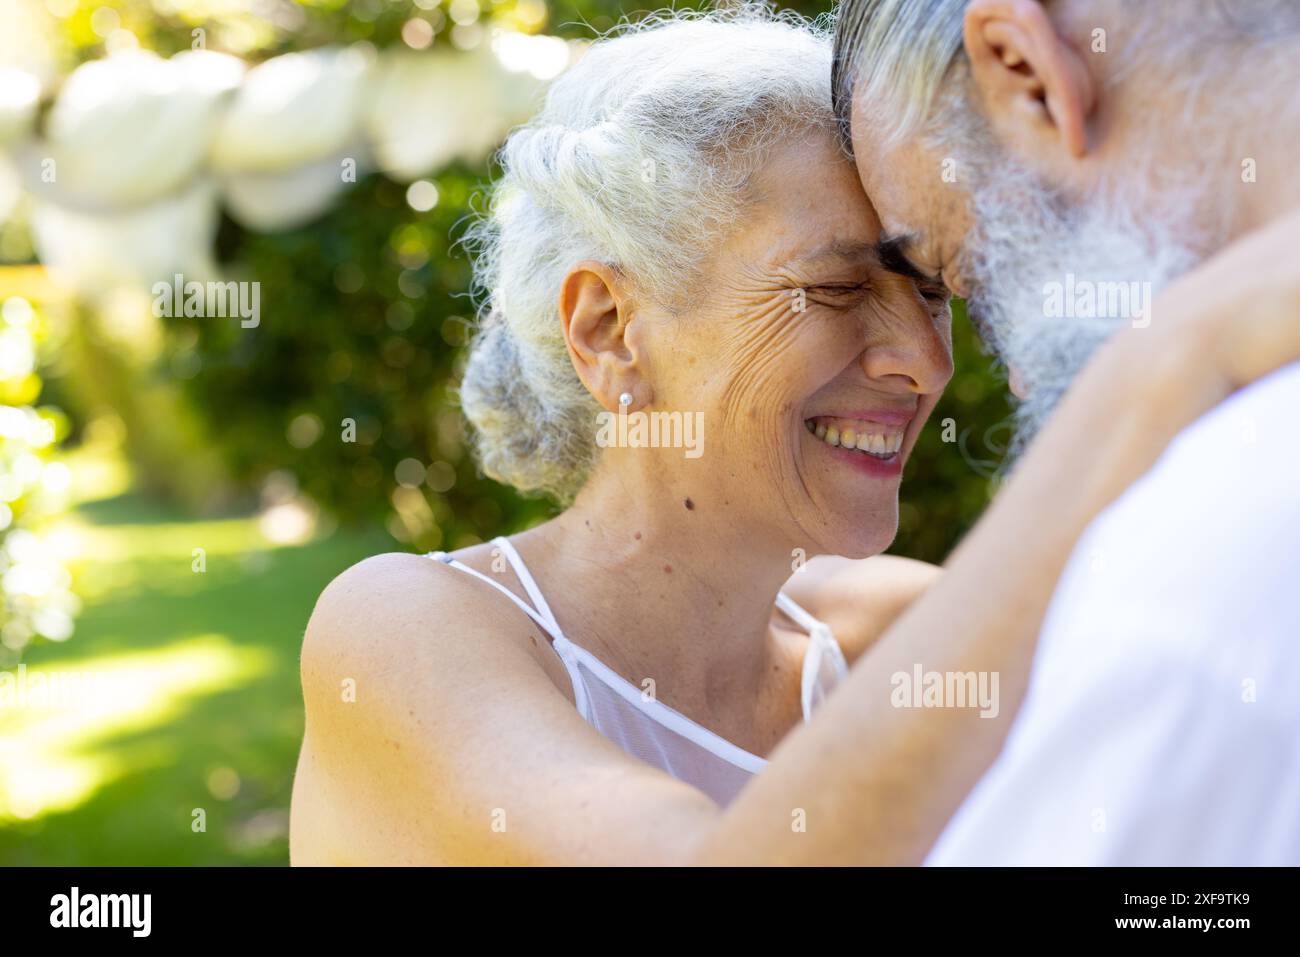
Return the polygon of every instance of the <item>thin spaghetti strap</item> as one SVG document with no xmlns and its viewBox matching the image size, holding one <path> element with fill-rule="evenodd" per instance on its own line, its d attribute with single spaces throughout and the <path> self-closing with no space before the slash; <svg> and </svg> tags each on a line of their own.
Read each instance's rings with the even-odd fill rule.
<svg viewBox="0 0 1300 957">
<path fill-rule="evenodd" d="M 511 542 L 504 535 L 492 539 L 492 544 L 498 546 L 506 556 L 516 574 L 539 613 L 551 623 L 553 634 L 558 638 L 564 638 L 563 633 L 555 616 L 520 555 Z"/>
<path fill-rule="evenodd" d="M 540 608 L 535 610 L 503 584 L 464 564 L 443 551 L 426 553 L 428 557 L 468 574 L 486 583 L 503 594 L 552 637 L 551 646 L 563 664 L 571 682 L 576 709 L 583 720 L 591 721 L 590 698 L 577 667 L 577 663 L 571 644 L 563 634 L 544 600 L 538 601 Z M 536 593 L 535 601 L 540 599 L 540 592 L 536 592 L 536 585 L 528 574 L 517 554 L 505 539 L 499 539 L 504 545 L 507 556 L 531 596 Z"/>
<path fill-rule="evenodd" d="M 815 625 L 821 623 L 783 592 L 778 592 L 776 603 L 779 608 L 806 631 L 811 631 Z"/>
<path fill-rule="evenodd" d="M 817 699 L 819 680 L 823 660 L 829 659 L 839 681 L 849 673 L 847 663 L 830 627 L 814 617 L 782 592 L 778 592 L 777 606 L 810 634 L 809 641 L 803 660 L 801 676 L 801 702 L 805 720 L 810 717 Z"/>
<path fill-rule="evenodd" d="M 552 632 L 551 623 L 501 583 L 456 560 L 446 553 L 441 551 L 426 553 L 428 557 L 455 568 L 483 581 L 502 593 L 554 638 L 563 636 L 556 632 Z"/>
</svg>

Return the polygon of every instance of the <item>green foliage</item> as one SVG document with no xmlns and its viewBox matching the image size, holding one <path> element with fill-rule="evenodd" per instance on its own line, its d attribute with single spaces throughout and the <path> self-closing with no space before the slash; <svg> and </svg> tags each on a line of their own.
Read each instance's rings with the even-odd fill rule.
<svg viewBox="0 0 1300 957">
<path fill-rule="evenodd" d="M 180 354 L 193 373 L 187 385 L 236 477 L 251 485 L 278 471 L 292 472 L 302 490 L 347 522 L 378 522 L 397 512 L 387 526 L 399 540 L 424 549 L 461 546 L 547 515 L 550 507 L 480 478 L 470 456 L 452 388 L 473 310 L 467 295 L 470 265 L 454 244 L 481 172 L 451 167 L 436 178 L 441 202 L 428 213 L 415 213 L 405 201 L 405 188 L 379 175 L 362 180 L 325 218 L 305 228 L 274 235 L 251 234 L 227 222 L 220 246 L 262 284 L 262 321 L 255 330 L 220 321 L 174 327 L 173 362 Z M 400 477 L 414 488 L 398 485 L 398 464 L 410 459 L 427 468 L 421 483 L 417 464 L 407 463 Z"/>
<path fill-rule="evenodd" d="M 71 633 L 78 603 L 71 590 L 72 578 L 63 557 L 45 535 L 49 527 L 67 511 L 67 467 L 54 460 L 59 444 L 67 434 L 68 421 L 62 410 L 48 404 L 35 406 L 44 386 L 36 365 L 47 336 L 46 318 L 23 296 L 6 296 L 0 291 L 0 667 L 8 667 L 34 638 L 66 639 Z"/>
<path fill-rule="evenodd" d="M 298 547 L 268 548 L 253 519 L 198 521 L 153 500 L 132 496 L 91 503 L 78 511 L 103 548 L 84 567 L 87 594 L 75 641 L 35 645 L 24 655 L 28 675 L 88 675 L 102 679 L 105 696 L 58 707 L 0 707 L 0 739 L 15 744 L 12 761 L 0 762 L 0 866 L 283 865 L 288 861 L 288 807 L 304 718 L 297 666 L 303 629 L 322 585 L 351 564 L 386 548 L 383 533 L 338 534 Z M 192 572 L 191 548 L 208 547 L 206 573 Z M 206 830 L 194 830 L 194 810 L 202 809 Z"/>
</svg>

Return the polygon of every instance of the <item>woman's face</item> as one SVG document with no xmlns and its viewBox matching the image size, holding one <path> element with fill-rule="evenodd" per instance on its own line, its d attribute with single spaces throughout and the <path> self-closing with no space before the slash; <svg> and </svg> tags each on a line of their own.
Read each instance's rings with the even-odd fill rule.
<svg viewBox="0 0 1300 957">
<path fill-rule="evenodd" d="M 927 290 L 880 267 L 876 247 L 881 225 L 854 169 L 829 136 L 805 136 L 779 147 L 749 185 L 750 199 L 727 240 L 720 245 L 688 307 L 648 323 L 646 355 L 652 365 L 653 408 L 703 412 L 704 455 L 672 466 L 674 478 L 724 499 L 729 517 L 803 551 L 861 557 L 883 551 L 896 534 L 898 489 L 903 465 L 923 424 L 952 373 L 949 309 L 943 289 Z"/>
</svg>

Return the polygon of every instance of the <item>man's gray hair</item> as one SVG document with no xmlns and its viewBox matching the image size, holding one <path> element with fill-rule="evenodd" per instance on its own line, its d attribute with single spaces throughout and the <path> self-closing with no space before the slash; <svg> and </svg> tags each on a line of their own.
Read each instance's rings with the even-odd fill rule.
<svg viewBox="0 0 1300 957">
<path fill-rule="evenodd" d="M 855 95 L 874 105 L 873 117 L 881 119 L 879 126 L 873 121 L 872 133 L 882 142 L 893 143 L 924 124 L 947 77 L 962 49 L 963 19 L 968 0 L 845 0 L 837 10 L 832 76 L 832 102 L 843 144 L 850 149 L 849 120 Z"/>
<path fill-rule="evenodd" d="M 843 145 L 851 151 L 850 118 L 854 98 L 872 105 L 872 137 L 889 146 L 918 131 L 943 133 L 933 127 L 961 118 L 953 115 L 968 107 L 950 82 L 964 75 L 967 63 L 963 49 L 964 14 L 970 0 L 843 0 L 837 8 L 832 75 L 833 106 Z M 1144 63 L 1194 86 L 1198 79 L 1211 86 L 1240 66 L 1242 57 L 1256 58 L 1269 47 L 1291 42 L 1300 26 L 1300 5 L 1294 0 L 1204 0 L 1195 4 L 1180 0 L 1098 0 L 1085 11 L 1081 4 L 1042 4 L 1070 8 L 1075 16 L 1088 18 L 1074 25 L 1089 30 L 1106 21 L 1106 14 L 1124 13 L 1127 28 L 1111 39 L 1110 55 L 1131 66 L 1130 52 Z"/>
</svg>

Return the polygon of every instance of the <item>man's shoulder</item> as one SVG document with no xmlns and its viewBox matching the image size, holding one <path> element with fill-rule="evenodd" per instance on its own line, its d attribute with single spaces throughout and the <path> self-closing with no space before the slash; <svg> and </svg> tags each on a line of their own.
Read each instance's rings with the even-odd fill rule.
<svg viewBox="0 0 1300 957">
<path fill-rule="evenodd" d="M 1203 648 L 1219 643 L 1226 633 L 1270 634 L 1300 619 L 1300 589 L 1294 588 L 1294 570 L 1300 562 L 1300 495 L 1296 495 L 1296 477 L 1300 470 L 1300 366 L 1291 365 L 1241 391 L 1181 432 L 1151 470 L 1094 521 L 1080 540 L 1060 580 L 1043 626 L 1043 658 L 1083 642 L 1094 656 L 1113 641 L 1115 654 L 1130 662 L 1137 653 L 1204 659 Z"/>
<path fill-rule="evenodd" d="M 1295 494 L 1300 470 L 1300 363 L 1294 363 L 1241 390 L 1180 432 L 1154 466 L 1093 523 L 1081 542 L 1100 547 L 1116 538 L 1156 550 L 1246 547 L 1250 542 L 1249 528 L 1300 523 L 1300 495 Z"/>
<path fill-rule="evenodd" d="M 1300 831 L 1294 824 L 1296 724 L 1300 717 L 1299 589 L 1293 580 L 1300 561 L 1300 497 L 1294 492 L 1300 457 L 1300 365 L 1293 365 L 1243 390 L 1184 430 L 1150 471 L 1096 519 L 1080 540 L 1058 584 L 1043 626 L 1027 694 L 1001 755 L 960 809 L 928 859 L 931 864 L 1251 865 L 1293 862 L 1300 845 Z"/>
<path fill-rule="evenodd" d="M 1261 486 L 1277 485 L 1294 489 L 1294 474 L 1260 473 L 1255 467 L 1265 461 L 1293 463 L 1300 462 L 1300 361 L 1284 367 L 1242 389 L 1183 430 L 1175 439 L 1152 473 L 1152 481 L 1195 482 L 1196 475 L 1222 475 L 1238 480 L 1249 479 Z M 1215 467 L 1207 469 L 1197 458 L 1208 451 L 1208 447 L 1218 448 Z"/>
</svg>

